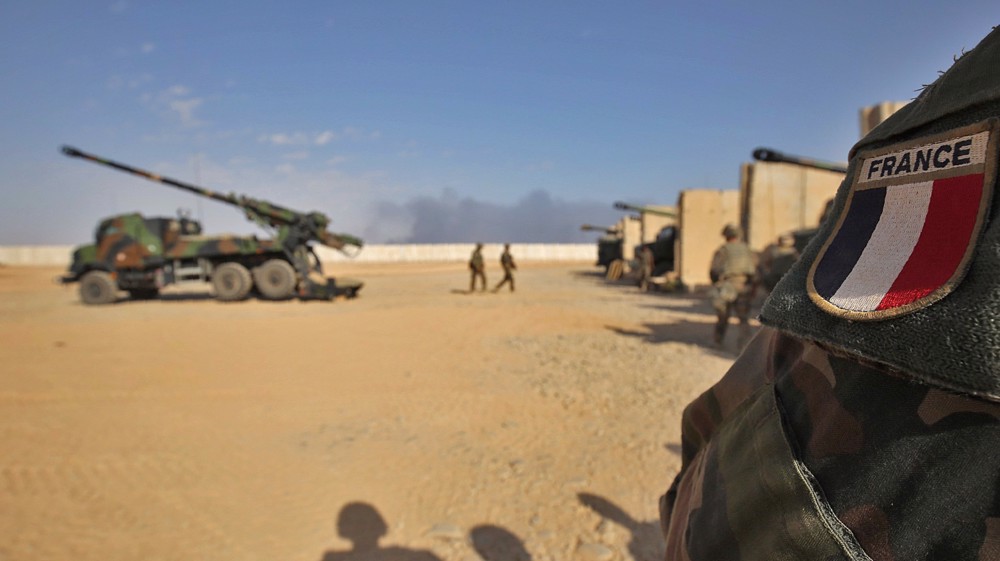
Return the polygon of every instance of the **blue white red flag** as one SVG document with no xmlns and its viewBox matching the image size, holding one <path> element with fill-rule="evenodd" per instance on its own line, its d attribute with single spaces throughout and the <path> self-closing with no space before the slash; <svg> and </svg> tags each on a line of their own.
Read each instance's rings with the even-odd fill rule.
<svg viewBox="0 0 1000 561">
<path fill-rule="evenodd" d="M 958 285 L 968 269 L 979 235 L 983 228 L 996 179 L 997 135 L 988 122 L 914 142 L 885 148 L 859 155 L 852 185 L 837 224 L 820 251 L 809 272 L 808 288 L 811 299 L 826 312 L 849 319 L 874 320 L 891 318 L 923 308 L 943 298 Z"/>
</svg>

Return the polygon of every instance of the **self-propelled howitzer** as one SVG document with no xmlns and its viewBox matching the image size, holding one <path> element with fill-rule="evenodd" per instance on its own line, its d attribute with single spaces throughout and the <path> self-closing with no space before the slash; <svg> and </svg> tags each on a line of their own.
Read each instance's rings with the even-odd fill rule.
<svg viewBox="0 0 1000 561">
<path fill-rule="evenodd" d="M 67 156 L 85 159 L 240 208 L 249 219 L 274 232 L 273 239 L 262 240 L 252 237 L 191 235 L 200 233 L 200 225 L 190 219 L 146 218 L 134 213 L 105 219 L 98 227 L 95 243 L 77 248 L 68 274 L 62 278 L 63 282 L 80 282 L 81 299 L 90 305 L 115 301 L 117 289 L 126 290 L 135 298 L 155 296 L 163 286 L 188 282 L 212 282 L 217 299 L 227 301 L 243 299 L 254 289 L 266 298 L 278 300 L 292 297 L 330 299 L 338 295 L 353 297 L 361 287 L 360 282 L 322 277 L 322 266 L 311 245 L 318 242 L 353 257 L 364 243 L 353 235 L 328 232 L 329 217 L 319 212 L 304 213 L 242 195 L 220 193 L 86 153 L 65 145 L 61 151 Z"/>
<path fill-rule="evenodd" d="M 580 231 L 591 231 L 604 233 L 597 241 L 597 252 L 598 256 L 596 265 L 604 268 L 606 273 L 614 261 L 623 259 L 623 238 L 620 230 L 616 227 L 603 227 L 590 224 L 583 224 Z"/>
</svg>

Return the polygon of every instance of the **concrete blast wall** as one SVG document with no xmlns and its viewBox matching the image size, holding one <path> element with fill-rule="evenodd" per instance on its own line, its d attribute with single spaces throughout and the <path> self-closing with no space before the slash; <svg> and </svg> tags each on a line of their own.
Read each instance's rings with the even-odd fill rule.
<svg viewBox="0 0 1000 561">
<path fill-rule="evenodd" d="M 623 235 L 622 249 L 623 257 L 626 261 L 634 258 L 634 248 L 642 243 L 642 227 L 641 220 L 635 218 L 631 215 L 624 216 L 620 224 Z"/>
<path fill-rule="evenodd" d="M 325 247 L 316 247 L 317 254 L 323 262 L 337 263 L 342 262 L 372 263 L 393 262 L 466 262 L 474 248 L 474 244 L 388 244 L 366 246 L 357 257 L 351 259 L 333 249 Z M 511 250 L 517 262 L 595 262 L 597 257 L 597 244 L 516 244 L 511 244 Z M 69 266 L 73 246 L 0 246 L 0 264 L 19 266 Z M 496 261 L 502 250 L 502 244 L 485 244 L 484 249 L 484 259 Z"/>
<path fill-rule="evenodd" d="M 844 174 L 784 163 L 757 162 L 741 165 L 741 211 L 740 222 L 751 250 L 759 251 L 774 241 L 783 233 L 817 226 L 827 202 L 832 199 L 844 178 Z"/>
<path fill-rule="evenodd" d="M 910 102 L 904 101 L 885 101 L 878 104 L 866 107 L 859 110 L 860 129 L 861 137 L 865 136 L 878 125 L 894 113 Z"/>
<path fill-rule="evenodd" d="M 739 205 L 740 199 L 738 191 L 704 190 L 685 190 L 680 193 L 677 206 L 679 233 L 676 252 L 680 280 L 691 289 L 710 284 L 709 270 L 713 253 L 724 241 L 721 235 L 723 227 L 728 223 L 739 224 Z"/>
</svg>

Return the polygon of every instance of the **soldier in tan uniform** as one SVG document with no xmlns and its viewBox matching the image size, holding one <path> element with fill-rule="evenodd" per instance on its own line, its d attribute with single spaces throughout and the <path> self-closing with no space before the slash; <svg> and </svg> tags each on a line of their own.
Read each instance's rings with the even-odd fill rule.
<svg viewBox="0 0 1000 561">
<path fill-rule="evenodd" d="M 974 49 L 964 54 L 916 99 L 873 130 L 851 150 L 849 168 L 830 215 L 798 261 L 775 288 L 761 310 L 762 329 L 723 378 L 686 408 L 682 425 L 682 468 L 660 505 L 668 560 L 898 560 L 983 561 L 1000 559 L 1000 267 L 1000 198 L 996 194 L 1000 139 L 1000 31 L 995 29 Z"/>
<path fill-rule="evenodd" d="M 514 292 L 515 288 L 513 273 L 517 268 L 511 253 L 510 252 L 510 243 L 504 245 L 504 250 L 500 257 L 500 263 L 504 273 L 504 277 L 496 286 L 493 290 L 494 293 L 498 292 L 504 284 L 509 283 L 511 292 Z"/>
<path fill-rule="evenodd" d="M 474 292 L 477 278 L 481 281 L 481 290 L 485 292 L 486 288 L 485 264 L 482 253 L 483 244 L 478 242 L 469 260 L 469 267 L 471 276 L 469 293 Z"/>
<path fill-rule="evenodd" d="M 650 246 L 644 244 L 639 251 L 640 273 L 638 284 L 640 291 L 645 292 L 650 289 L 655 263 L 655 258 L 652 250 Z"/>
<path fill-rule="evenodd" d="M 734 310 L 740 324 L 740 348 L 746 343 L 750 333 L 749 316 L 753 292 L 754 275 L 756 268 L 753 254 L 746 243 L 740 240 L 739 228 L 731 224 L 725 226 L 722 232 L 725 242 L 713 255 L 710 271 L 710 277 L 713 282 L 712 303 L 717 315 L 717 321 L 714 333 L 714 342 L 716 346 L 723 346 L 730 316 Z"/>
</svg>

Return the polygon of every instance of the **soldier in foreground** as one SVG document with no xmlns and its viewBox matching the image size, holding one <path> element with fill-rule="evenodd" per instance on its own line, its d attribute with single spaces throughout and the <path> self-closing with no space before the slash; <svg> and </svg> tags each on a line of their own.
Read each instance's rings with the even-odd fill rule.
<svg viewBox="0 0 1000 561">
<path fill-rule="evenodd" d="M 749 317 L 754 285 L 754 275 L 756 268 L 753 254 L 746 243 L 740 240 L 740 233 L 737 227 L 731 224 L 725 226 L 722 232 L 726 242 L 717 249 L 713 256 L 710 271 L 710 277 L 713 283 L 712 304 L 717 316 L 713 342 L 718 348 L 723 346 L 730 316 L 734 310 L 740 324 L 739 348 L 743 347 L 750 336 Z"/>
<path fill-rule="evenodd" d="M 485 292 L 486 288 L 485 263 L 482 254 L 483 244 L 478 242 L 470 258 L 469 265 L 471 276 L 469 293 L 474 292 L 477 278 L 481 281 L 481 290 Z"/>
<path fill-rule="evenodd" d="M 1000 559 L 1000 324 L 996 320 L 1000 304 L 1000 198 L 995 195 L 1000 154 L 1000 31 L 996 29 L 909 104 L 872 131 L 851 150 L 849 172 L 836 197 L 835 208 L 801 258 L 777 286 L 760 313 L 765 326 L 719 383 L 686 407 L 682 432 L 682 469 L 660 504 L 668 560 L 767 559 L 979 560 Z"/>
<path fill-rule="evenodd" d="M 517 268 L 513 258 L 510 252 L 510 244 L 508 243 L 504 245 L 504 250 L 500 257 L 500 263 L 504 273 L 504 277 L 493 290 L 494 293 L 498 292 L 505 283 L 509 283 L 511 292 L 514 292 L 515 286 L 513 272 Z"/>
</svg>

